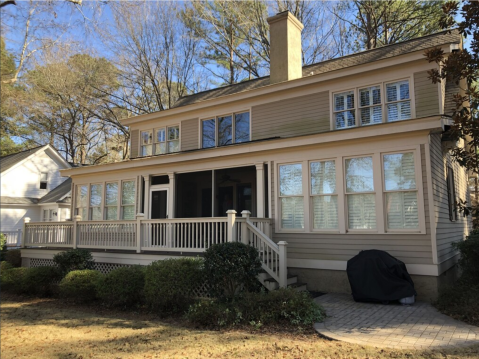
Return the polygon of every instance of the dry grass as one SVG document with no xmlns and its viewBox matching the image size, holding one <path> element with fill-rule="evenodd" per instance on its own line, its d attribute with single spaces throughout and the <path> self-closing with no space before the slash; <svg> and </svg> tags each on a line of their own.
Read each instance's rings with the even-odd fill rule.
<svg viewBox="0 0 479 359">
<path fill-rule="evenodd" d="M 143 313 L 106 311 L 96 307 L 75 307 L 56 300 L 19 298 L 3 296 L 1 306 L 1 359 L 18 358 L 152 358 L 324 358 L 422 358 L 426 359 L 445 358 L 479 358 L 479 345 L 464 349 L 418 352 L 410 351 L 384 350 L 372 347 L 354 345 L 322 339 L 315 334 L 256 332 L 245 330 L 218 332 L 194 329 L 179 321 L 164 321 Z"/>
</svg>

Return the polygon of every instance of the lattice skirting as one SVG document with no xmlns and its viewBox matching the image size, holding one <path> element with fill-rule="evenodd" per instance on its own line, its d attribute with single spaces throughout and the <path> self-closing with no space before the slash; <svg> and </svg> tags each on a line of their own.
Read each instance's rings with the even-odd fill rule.
<svg viewBox="0 0 479 359">
<path fill-rule="evenodd" d="M 127 267 L 132 265 L 119 264 L 115 263 L 99 263 L 95 262 L 95 269 L 99 271 L 104 274 L 107 274 L 113 270 L 118 268 L 127 266 Z M 205 280 L 200 282 L 200 283 L 197 287 L 193 289 L 193 294 L 195 297 L 202 298 L 210 297 L 209 292 L 209 286 L 206 280 Z M 30 258 L 30 267 L 55 266 L 54 260 L 50 259 L 34 258 Z"/>
</svg>

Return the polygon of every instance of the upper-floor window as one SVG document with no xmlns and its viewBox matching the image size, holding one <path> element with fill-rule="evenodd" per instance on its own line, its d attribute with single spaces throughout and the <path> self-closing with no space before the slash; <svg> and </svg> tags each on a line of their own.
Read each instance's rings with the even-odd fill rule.
<svg viewBox="0 0 479 359">
<path fill-rule="evenodd" d="M 167 127 L 157 128 L 153 130 L 142 131 L 140 136 L 141 150 L 141 155 L 144 156 L 156 155 L 175 152 L 179 152 L 179 126 L 169 126 Z"/>
<path fill-rule="evenodd" d="M 203 120 L 201 121 L 202 141 L 202 148 L 209 148 L 217 146 L 222 146 L 234 143 L 238 143 L 245 142 L 250 140 L 250 116 L 249 112 L 243 112 L 241 113 L 236 113 Z"/>
<path fill-rule="evenodd" d="M 336 129 L 340 129 L 377 124 L 385 122 L 391 122 L 409 119 L 412 117 L 409 84 L 409 80 L 401 80 L 401 81 L 379 84 L 363 87 L 337 93 L 333 94 L 333 115 L 334 125 Z M 385 90 L 386 96 L 382 95 Z"/>
<path fill-rule="evenodd" d="M 39 189 L 47 189 L 48 177 L 48 173 L 42 172 L 40 175 Z"/>
</svg>

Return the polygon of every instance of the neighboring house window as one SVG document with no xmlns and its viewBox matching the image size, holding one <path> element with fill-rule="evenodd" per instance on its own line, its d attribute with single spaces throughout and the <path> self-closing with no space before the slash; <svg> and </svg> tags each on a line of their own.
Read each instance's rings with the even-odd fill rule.
<svg viewBox="0 0 479 359">
<path fill-rule="evenodd" d="M 53 210 L 49 209 L 51 210 L 43 210 L 43 221 L 53 221 Z"/>
<path fill-rule="evenodd" d="M 376 229 L 376 219 L 375 196 L 373 168 L 373 161 L 371 156 L 346 159 L 345 163 L 346 194 L 348 211 L 348 228 L 353 230 Z"/>
<path fill-rule="evenodd" d="M 122 186 L 121 207 L 122 219 L 127 220 L 135 220 L 135 181 L 122 181 Z"/>
<path fill-rule="evenodd" d="M 451 221 L 455 221 L 458 220 L 458 215 L 456 199 L 456 192 L 455 187 L 454 172 L 452 168 L 448 166 L 447 171 L 447 191 L 448 199 L 449 217 Z"/>
<path fill-rule="evenodd" d="M 394 82 L 378 84 L 354 89 L 333 94 L 333 121 L 336 129 L 342 129 L 360 126 L 364 126 L 388 122 L 392 122 L 409 119 L 412 117 L 409 80 L 403 80 Z M 386 95 L 383 97 L 383 89 Z"/>
<path fill-rule="evenodd" d="M 141 134 L 141 155 L 144 156 L 148 156 L 152 155 L 152 131 L 142 131 Z"/>
<path fill-rule="evenodd" d="M 201 121 L 202 139 L 202 148 L 211 148 L 211 147 L 228 145 L 234 143 L 238 143 L 250 141 L 250 112 L 242 112 L 215 117 L 215 118 L 203 120 Z"/>
<path fill-rule="evenodd" d="M 84 220 L 88 220 L 88 186 L 86 185 L 79 185 L 75 188 L 77 188 L 76 199 L 76 214 L 81 216 L 83 221 Z"/>
<path fill-rule="evenodd" d="M 118 220 L 118 182 L 113 182 L 111 183 L 106 183 L 105 209 L 105 220 Z"/>
<path fill-rule="evenodd" d="M 304 229 L 304 209 L 302 185 L 302 164 L 288 164 L 279 166 L 279 191 L 281 207 L 281 228 L 286 229 Z"/>
<path fill-rule="evenodd" d="M 179 139 L 180 135 L 179 130 L 179 126 L 171 126 L 164 128 L 160 128 L 153 130 L 142 131 L 140 135 L 141 151 L 141 156 L 147 156 L 163 154 L 177 152 L 179 151 Z"/>
<path fill-rule="evenodd" d="M 390 122 L 409 119 L 411 118 L 411 106 L 409 86 L 409 82 L 407 80 L 386 84 L 387 102 L 387 121 Z"/>
<path fill-rule="evenodd" d="M 95 221 L 96 220 L 101 220 L 103 219 L 102 214 L 102 199 L 103 185 L 101 184 L 92 184 L 90 187 L 90 219 Z"/>
<path fill-rule="evenodd" d="M 336 173 L 335 160 L 330 161 L 314 162 L 310 162 L 311 191 L 313 216 L 313 229 L 326 230 L 331 230 L 338 229 L 338 197 L 336 191 Z"/>
<path fill-rule="evenodd" d="M 416 176 L 413 151 L 404 153 L 388 154 L 383 155 L 383 163 L 384 185 L 387 222 L 387 228 L 394 230 L 402 229 L 409 230 L 419 228 L 418 205 L 418 197 L 416 181 Z"/>
<path fill-rule="evenodd" d="M 355 104 L 354 91 L 349 91 L 347 92 L 339 93 L 334 95 L 334 107 L 336 128 L 339 129 L 352 127 L 356 127 L 355 116 Z"/>
<path fill-rule="evenodd" d="M 42 189 L 47 189 L 48 177 L 48 173 L 42 172 L 40 175 L 40 181 L 39 188 Z"/>
</svg>

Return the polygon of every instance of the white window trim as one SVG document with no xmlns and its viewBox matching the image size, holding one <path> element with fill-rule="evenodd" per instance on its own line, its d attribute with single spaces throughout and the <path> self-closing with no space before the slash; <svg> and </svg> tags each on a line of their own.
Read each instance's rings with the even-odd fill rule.
<svg viewBox="0 0 479 359">
<path fill-rule="evenodd" d="M 251 108 L 246 110 L 241 110 L 227 113 L 218 115 L 207 116 L 205 117 L 199 118 L 199 148 L 203 149 L 203 148 L 207 149 L 212 148 L 223 147 L 228 146 L 233 144 L 237 144 L 235 136 L 236 128 L 235 119 L 235 115 L 243 113 L 249 113 L 249 138 L 248 142 L 252 140 L 252 125 Z M 231 115 L 232 119 L 232 143 L 225 145 L 218 145 L 219 138 L 219 134 L 218 117 L 226 117 Z M 214 120 L 215 126 L 215 147 L 203 147 L 203 121 Z M 239 143 L 245 143 L 244 141 Z"/>
<path fill-rule="evenodd" d="M 44 191 L 49 189 L 48 181 L 49 177 L 49 173 L 47 172 L 40 172 L 39 176 L 38 187 L 41 191 Z M 42 182 L 46 184 L 46 188 L 45 189 L 41 189 Z M 45 174 L 47 178 L 46 180 L 42 180 L 42 174 Z"/>
<path fill-rule="evenodd" d="M 330 91 L 330 131 L 353 129 L 353 128 L 366 127 L 388 123 L 394 123 L 411 120 L 416 118 L 415 92 L 414 85 L 414 77 L 413 74 L 407 77 L 396 78 L 380 82 L 372 83 L 367 83 L 354 87 L 342 88 L 344 89 Z M 385 91 L 386 85 L 394 82 L 407 81 L 409 82 L 409 91 L 411 106 L 411 118 L 407 120 L 401 120 L 389 122 L 387 120 L 387 112 L 386 108 L 388 103 L 395 103 L 393 102 L 386 102 Z M 375 124 L 361 125 L 359 115 L 360 115 L 359 100 L 359 90 L 365 88 L 379 85 L 381 93 L 382 121 L 381 123 Z M 352 127 L 336 128 L 335 114 L 343 111 L 335 111 L 334 106 L 334 95 L 349 91 L 354 91 L 355 101 L 355 116 L 356 126 Z M 395 101 L 399 103 L 404 101 Z"/>
<path fill-rule="evenodd" d="M 340 207 L 340 201 L 343 200 L 339 193 L 338 189 L 343 187 L 338 187 L 339 183 L 338 178 L 338 158 L 324 158 L 326 159 L 310 160 L 308 162 L 308 184 L 309 208 L 310 208 L 309 219 L 310 226 L 309 231 L 316 233 L 341 233 L 342 226 L 340 222 L 342 222 L 344 217 L 341 216 Z M 318 196 L 337 196 L 338 214 L 338 229 L 315 229 L 314 226 L 313 200 L 313 197 Z M 324 162 L 328 161 L 335 161 L 335 169 L 336 189 L 335 193 L 327 194 L 313 195 L 311 185 L 311 163 Z"/>
<path fill-rule="evenodd" d="M 176 153 L 181 152 L 181 135 L 182 131 L 181 126 L 181 121 L 180 123 L 151 128 L 143 129 L 139 129 L 139 157 L 146 157 L 162 155 Z M 160 129 L 165 129 L 165 139 L 166 153 L 162 154 L 155 155 L 155 145 L 160 142 L 156 142 L 156 130 Z M 168 140 L 168 129 L 173 127 L 178 127 L 179 134 L 177 140 Z M 149 132 L 151 135 L 151 143 L 148 145 L 142 145 L 142 132 Z M 168 143 L 173 141 L 178 141 L 178 152 L 168 152 Z M 144 146 L 152 146 L 152 155 L 144 155 L 142 150 Z"/>
</svg>

